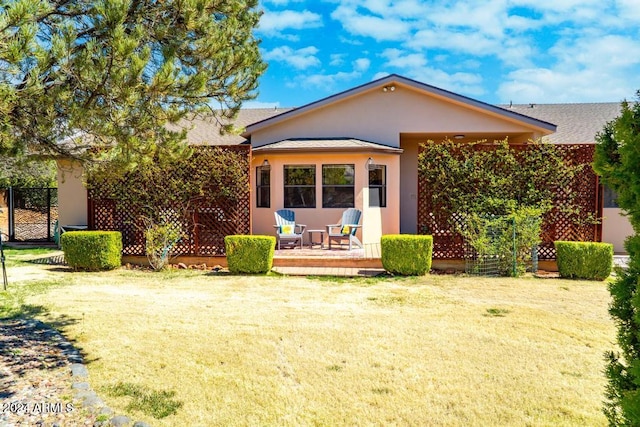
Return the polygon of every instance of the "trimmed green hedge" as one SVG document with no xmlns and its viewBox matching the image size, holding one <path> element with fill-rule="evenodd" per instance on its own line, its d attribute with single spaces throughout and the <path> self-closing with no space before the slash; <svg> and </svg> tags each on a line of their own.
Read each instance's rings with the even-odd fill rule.
<svg viewBox="0 0 640 427">
<path fill-rule="evenodd" d="M 114 269 L 121 266 L 122 246 L 122 240 L 121 233 L 117 231 L 72 231 L 63 233 L 60 239 L 66 262 L 72 268 L 77 269 L 93 271 Z"/>
<path fill-rule="evenodd" d="M 274 236 L 231 235 L 225 237 L 225 245 L 228 267 L 230 272 L 236 274 L 265 274 L 269 272 L 273 266 L 273 262 L 276 240 Z"/>
<path fill-rule="evenodd" d="M 381 237 L 381 258 L 384 269 L 390 273 L 409 276 L 424 275 L 430 271 L 432 262 L 433 242 L 433 237 L 429 235 L 409 235 L 400 234 L 396 235 L 385 235 Z"/>
<path fill-rule="evenodd" d="M 612 270 L 613 262 L 613 245 L 608 243 L 588 242 L 554 241 L 556 252 L 556 259 L 560 276 L 566 278 L 570 278 L 596 280 L 603 280 L 609 277 Z"/>
</svg>

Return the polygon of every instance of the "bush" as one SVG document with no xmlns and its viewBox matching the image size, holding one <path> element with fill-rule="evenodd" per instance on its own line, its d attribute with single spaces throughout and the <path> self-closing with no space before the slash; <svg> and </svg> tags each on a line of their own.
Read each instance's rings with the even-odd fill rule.
<svg viewBox="0 0 640 427">
<path fill-rule="evenodd" d="M 236 274 L 266 274 L 272 269 L 276 240 L 274 236 L 231 235 L 225 237 L 225 246 L 229 272 Z"/>
<path fill-rule="evenodd" d="M 184 235 L 178 221 L 172 221 L 167 215 L 163 215 L 160 222 L 156 223 L 152 218 L 144 218 L 145 228 L 145 250 L 150 266 L 156 271 L 162 270 L 168 264 L 170 259 L 174 252 L 175 245 L 182 239 Z"/>
<path fill-rule="evenodd" d="M 73 268 L 78 269 L 94 271 L 115 269 L 121 265 L 122 243 L 121 233 L 116 231 L 73 231 L 62 234 L 61 239 L 61 243 L 67 264 Z"/>
<path fill-rule="evenodd" d="M 569 278 L 597 280 L 603 280 L 610 276 L 613 263 L 613 245 L 608 243 L 590 242 L 555 241 L 554 244 L 557 252 L 556 258 L 559 272 L 562 277 Z"/>
<path fill-rule="evenodd" d="M 429 235 L 384 235 L 381 239 L 381 258 L 384 269 L 390 273 L 394 274 L 410 276 L 427 274 L 431 269 L 433 248 L 433 237 Z"/>
</svg>

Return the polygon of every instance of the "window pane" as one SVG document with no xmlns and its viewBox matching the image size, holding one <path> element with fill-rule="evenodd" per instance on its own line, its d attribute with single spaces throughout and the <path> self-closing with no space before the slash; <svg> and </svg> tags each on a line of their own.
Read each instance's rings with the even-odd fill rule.
<svg viewBox="0 0 640 427">
<path fill-rule="evenodd" d="M 369 207 L 386 207 L 386 165 L 371 165 L 369 169 Z"/>
<path fill-rule="evenodd" d="M 323 208 L 345 208 L 354 207 L 354 199 L 355 165 L 351 164 L 338 164 L 334 165 L 323 165 L 322 176 L 323 187 L 322 192 Z"/>
<path fill-rule="evenodd" d="M 315 208 L 315 187 L 309 187 L 291 186 L 284 188 L 284 206 L 287 208 Z"/>
<path fill-rule="evenodd" d="M 323 165 L 323 185 L 354 185 L 354 165 Z"/>
<path fill-rule="evenodd" d="M 616 208 L 618 207 L 617 200 L 617 195 L 614 190 L 608 187 L 604 186 L 603 199 L 605 209 L 606 208 Z"/>
<path fill-rule="evenodd" d="M 369 207 L 386 207 L 386 187 L 369 187 Z"/>
<path fill-rule="evenodd" d="M 369 171 L 369 185 L 385 185 L 386 166 L 382 165 L 371 165 Z"/>
<path fill-rule="evenodd" d="M 270 169 L 259 167 L 258 170 L 258 184 L 261 185 L 270 185 Z"/>
<path fill-rule="evenodd" d="M 263 186 L 258 188 L 257 197 L 258 197 L 257 202 L 257 206 L 260 207 L 270 207 L 270 187 L 267 187 Z"/>
<path fill-rule="evenodd" d="M 290 185 L 311 185 L 315 186 L 315 166 L 311 165 L 303 165 L 299 166 L 291 165 L 284 165 L 284 182 L 285 186 Z"/>
<path fill-rule="evenodd" d="M 257 207 L 270 207 L 270 168 L 258 167 L 256 169 L 256 195 L 257 199 L 256 201 Z"/>
<path fill-rule="evenodd" d="M 323 186 L 323 207 L 328 208 L 345 208 L 354 207 L 354 190 L 352 186 L 343 187 L 327 186 Z"/>
</svg>

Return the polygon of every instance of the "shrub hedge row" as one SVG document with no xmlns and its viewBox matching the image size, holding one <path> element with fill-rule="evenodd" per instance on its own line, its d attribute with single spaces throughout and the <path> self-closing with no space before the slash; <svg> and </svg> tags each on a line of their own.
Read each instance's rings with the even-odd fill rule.
<svg viewBox="0 0 640 427">
<path fill-rule="evenodd" d="M 122 240 L 121 233 L 116 231 L 72 231 L 63 233 L 60 239 L 66 262 L 71 267 L 75 269 L 94 271 L 115 269 L 121 265 L 122 247 Z"/>
<path fill-rule="evenodd" d="M 273 265 L 273 259 L 275 248 L 276 240 L 274 236 L 247 235 L 231 235 L 225 237 L 225 245 L 228 267 L 229 271 L 234 274 L 265 274 L 269 272 Z"/>
<path fill-rule="evenodd" d="M 556 260 L 561 277 L 568 278 L 596 280 L 604 280 L 611 274 L 613 263 L 613 245 L 608 243 L 592 242 L 555 241 L 554 243 L 556 250 Z"/>
<path fill-rule="evenodd" d="M 433 237 L 429 235 L 407 235 L 397 234 L 395 235 L 383 235 L 381 238 L 381 259 L 384 269 L 390 273 L 394 274 L 410 276 L 425 275 L 430 271 L 432 262 L 433 244 Z"/>
</svg>

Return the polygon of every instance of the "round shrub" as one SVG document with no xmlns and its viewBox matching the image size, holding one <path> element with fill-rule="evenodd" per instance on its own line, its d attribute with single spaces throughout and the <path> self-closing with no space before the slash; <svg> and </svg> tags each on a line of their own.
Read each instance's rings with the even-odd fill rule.
<svg viewBox="0 0 640 427">
<path fill-rule="evenodd" d="M 397 235 L 385 235 L 381 237 L 381 259 L 384 269 L 390 273 L 395 274 L 409 276 L 425 275 L 430 271 L 432 262 L 433 242 L 433 237 L 429 235 L 411 235 L 399 234 Z"/>
<path fill-rule="evenodd" d="M 71 267 L 75 269 L 94 271 L 115 269 L 121 265 L 122 245 L 122 240 L 121 233 L 117 231 L 72 231 L 63 233 L 60 239 L 66 262 Z"/>
</svg>

